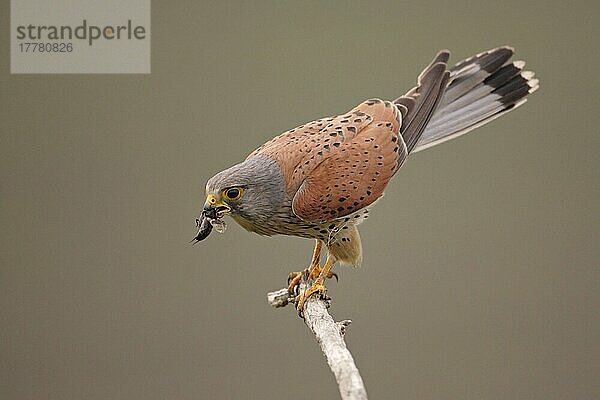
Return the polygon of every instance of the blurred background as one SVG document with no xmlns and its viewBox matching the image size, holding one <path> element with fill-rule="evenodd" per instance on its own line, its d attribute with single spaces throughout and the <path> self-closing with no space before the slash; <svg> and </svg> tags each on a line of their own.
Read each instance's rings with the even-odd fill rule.
<svg viewBox="0 0 600 400">
<path fill-rule="evenodd" d="M 361 270 L 339 269 L 340 283 L 329 282 L 333 318 L 354 320 L 345 337 L 373 399 L 600 399 L 600 265 L 599 106 L 598 5 L 591 2 L 318 2 L 152 2 L 152 73 L 148 75 L 9 75 L 8 2 L 2 2 L 0 66 L 1 181 L 0 280 L 0 399 L 271 399 L 338 398 L 337 387 L 313 337 L 291 308 L 274 310 L 266 303 L 266 292 L 284 287 L 287 274 L 308 264 L 313 242 L 289 237 L 264 238 L 245 232 L 231 221 L 228 230 L 192 247 L 187 243 L 195 233 L 194 220 L 202 204 L 206 179 L 235 163 L 272 136 L 317 117 L 342 113 L 368 97 L 395 98 L 413 86 L 419 73 L 440 48 L 451 48 L 454 62 L 495 46 L 513 45 L 542 83 L 527 105 L 466 136 L 415 155 L 403 167 L 361 230 L 365 252 Z"/>
</svg>

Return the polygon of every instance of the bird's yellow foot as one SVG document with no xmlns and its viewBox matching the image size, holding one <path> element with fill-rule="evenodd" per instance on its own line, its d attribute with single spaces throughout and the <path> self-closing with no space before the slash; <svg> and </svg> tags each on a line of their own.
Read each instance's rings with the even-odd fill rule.
<svg viewBox="0 0 600 400">
<path fill-rule="evenodd" d="M 305 304 L 308 298 L 315 293 L 318 293 L 322 295 L 326 293 L 326 288 L 321 279 L 317 279 L 310 288 L 305 291 L 299 295 L 296 299 L 296 308 L 300 317 L 303 317 L 303 313 Z"/>
<path fill-rule="evenodd" d="M 299 284 L 303 274 L 303 273 L 308 270 L 306 269 L 302 272 L 291 272 L 288 278 L 288 291 L 290 295 L 294 295 L 296 290 L 296 288 Z"/>
<path fill-rule="evenodd" d="M 294 295 L 303 275 L 308 276 L 310 280 L 316 280 L 319 276 L 322 270 L 319 264 L 318 265 L 310 266 L 301 272 L 293 272 L 289 274 L 288 281 L 288 291 L 290 295 Z M 336 273 L 329 271 L 326 278 L 330 279 L 334 277 L 338 282 L 338 276 Z"/>
</svg>

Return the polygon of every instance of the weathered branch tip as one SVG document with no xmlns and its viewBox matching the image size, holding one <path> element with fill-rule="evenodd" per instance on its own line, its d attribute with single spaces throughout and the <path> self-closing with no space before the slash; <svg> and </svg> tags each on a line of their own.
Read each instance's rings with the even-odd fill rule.
<svg viewBox="0 0 600 400">
<path fill-rule="evenodd" d="M 344 336 L 351 320 L 347 319 L 336 323 L 327 310 L 330 304 L 330 298 L 318 298 L 313 295 L 306 301 L 304 309 L 304 322 L 313 333 L 322 350 L 338 384 L 342 400 L 367 400 L 367 394 L 363 381 L 344 340 Z M 294 296 L 290 296 L 287 287 L 267 294 L 267 301 L 275 308 L 284 307 L 294 302 Z M 300 283 L 299 290 L 304 291 L 310 287 L 310 283 L 303 279 Z"/>
</svg>

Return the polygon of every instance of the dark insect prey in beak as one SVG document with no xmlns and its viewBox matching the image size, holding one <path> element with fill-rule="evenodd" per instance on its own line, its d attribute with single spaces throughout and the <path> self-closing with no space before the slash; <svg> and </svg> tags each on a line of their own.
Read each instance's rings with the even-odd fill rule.
<svg viewBox="0 0 600 400">
<path fill-rule="evenodd" d="M 194 244 L 198 242 L 203 240 L 209 236 L 211 232 L 213 227 L 209 220 L 205 214 L 204 210 L 196 220 L 196 225 L 199 229 L 196 236 L 190 241 Z"/>
</svg>

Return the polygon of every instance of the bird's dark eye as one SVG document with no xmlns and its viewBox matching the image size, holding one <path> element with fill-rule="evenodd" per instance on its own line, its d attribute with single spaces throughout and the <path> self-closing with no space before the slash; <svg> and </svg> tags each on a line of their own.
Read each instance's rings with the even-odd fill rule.
<svg viewBox="0 0 600 400">
<path fill-rule="evenodd" d="M 242 189 L 240 188 L 231 188 L 224 191 L 224 195 L 227 199 L 232 200 L 236 200 L 240 198 L 242 194 Z"/>
</svg>

